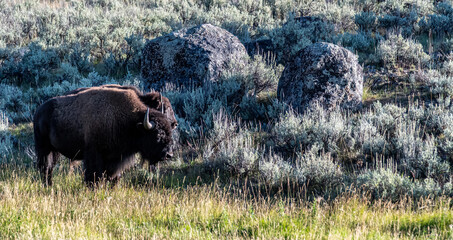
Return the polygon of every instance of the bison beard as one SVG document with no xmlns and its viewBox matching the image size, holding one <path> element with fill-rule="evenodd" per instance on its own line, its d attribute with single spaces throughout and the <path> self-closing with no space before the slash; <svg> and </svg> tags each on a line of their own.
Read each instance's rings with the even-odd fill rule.
<svg viewBox="0 0 453 240">
<path fill-rule="evenodd" d="M 60 153 L 71 159 L 83 159 L 86 183 L 92 184 L 102 178 L 116 182 L 120 177 L 122 172 L 134 163 L 134 154 L 139 153 L 152 164 L 164 160 L 172 155 L 172 125 L 165 114 L 148 107 L 134 91 L 115 88 L 92 88 L 63 96 L 52 98 L 39 107 L 34 117 L 34 132 L 37 158 L 37 165 L 44 183 L 50 185 L 52 184 L 52 172 Z"/>
</svg>

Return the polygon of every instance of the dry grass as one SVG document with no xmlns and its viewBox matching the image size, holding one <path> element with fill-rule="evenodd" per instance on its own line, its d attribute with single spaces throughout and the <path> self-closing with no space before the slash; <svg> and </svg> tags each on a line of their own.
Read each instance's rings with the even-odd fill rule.
<svg viewBox="0 0 453 240">
<path fill-rule="evenodd" d="M 453 214 L 450 199 L 424 200 L 416 203 L 410 200 L 403 200 L 399 203 L 379 202 L 370 202 L 367 198 L 355 193 L 344 195 L 332 201 L 325 201 L 321 199 L 309 201 L 291 198 L 279 195 L 254 197 L 244 188 L 221 184 L 215 180 L 209 183 L 191 183 L 167 185 L 158 179 L 151 179 L 144 170 L 136 169 L 129 172 L 116 187 L 101 186 L 93 190 L 85 186 L 79 173 L 69 174 L 65 165 L 55 175 L 54 186 L 46 189 L 40 183 L 35 169 L 19 163 L 1 165 L 0 180 L 0 239 L 236 239 L 241 238 L 288 239 L 361 239 L 366 238 L 389 239 L 424 239 L 429 238 L 444 239 L 453 237 Z"/>
</svg>

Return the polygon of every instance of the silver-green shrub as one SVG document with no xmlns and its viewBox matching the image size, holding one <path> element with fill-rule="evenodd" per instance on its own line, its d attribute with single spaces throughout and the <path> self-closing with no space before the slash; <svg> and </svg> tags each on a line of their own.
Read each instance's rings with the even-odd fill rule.
<svg viewBox="0 0 453 240">
<path fill-rule="evenodd" d="M 358 188 L 367 193 L 371 194 L 372 197 L 376 199 L 381 199 L 395 201 L 399 201 L 402 197 L 407 196 L 415 198 L 426 197 L 433 197 L 445 195 L 450 196 L 453 192 L 451 179 L 442 185 L 430 177 L 423 180 L 414 180 L 409 177 L 397 172 L 395 164 L 391 161 L 385 165 L 381 163 L 374 169 L 369 169 L 358 175 L 356 183 Z"/>
<path fill-rule="evenodd" d="M 448 76 L 453 77 L 453 52 L 447 56 L 445 61 L 443 62 L 441 70 L 443 74 L 447 75 Z"/>
<path fill-rule="evenodd" d="M 320 193 L 324 191 L 335 189 L 340 186 L 343 182 L 345 176 L 338 162 L 335 162 L 330 153 L 323 152 L 322 147 L 317 145 L 313 145 L 310 149 L 305 152 L 299 152 L 294 162 L 295 168 L 299 172 L 305 177 L 305 184 L 310 192 L 312 191 Z"/>
<path fill-rule="evenodd" d="M 420 43 L 415 42 L 414 40 L 408 39 L 403 38 L 403 36 L 398 34 L 392 34 L 384 41 L 380 42 L 377 48 L 377 55 L 387 69 L 396 68 L 394 67 L 412 68 L 421 67 L 427 64 L 430 59 L 430 56 L 424 52 L 423 47 Z"/>
<path fill-rule="evenodd" d="M 431 106 L 426 110 L 425 118 L 426 120 L 422 123 L 427 126 L 426 132 L 430 132 L 431 134 L 435 134 L 436 138 L 436 146 L 438 147 L 440 155 L 451 163 L 453 162 L 453 111 L 451 103 L 445 103 L 445 105 Z"/>
<path fill-rule="evenodd" d="M 253 58 L 245 68 L 241 68 L 239 74 L 237 70 L 232 73 L 230 73 L 231 77 L 239 77 L 243 78 L 242 82 L 244 82 L 248 91 L 250 95 L 254 96 L 258 96 L 261 92 L 269 92 L 276 91 L 278 83 L 284 68 L 282 65 L 278 65 L 274 60 L 267 61 L 263 56 L 259 55 L 255 55 Z"/>
<path fill-rule="evenodd" d="M 366 118 L 366 114 L 364 117 L 360 119 L 358 124 L 357 131 L 355 131 L 356 135 L 356 141 L 361 143 L 361 150 L 365 158 L 370 158 L 368 157 L 374 158 L 380 155 L 388 156 L 391 153 L 392 147 L 387 141 L 384 134 L 385 130 L 381 129 L 380 126 L 375 125 L 369 118 Z"/>
<path fill-rule="evenodd" d="M 427 178 L 431 178 L 435 179 L 439 182 L 444 182 L 447 180 L 450 173 L 450 168 L 449 164 L 441 159 L 438 154 L 435 140 L 433 136 L 428 135 L 423 137 L 424 133 L 420 125 L 415 122 L 406 121 L 401 123 L 396 134 L 395 145 L 396 145 L 397 157 L 399 164 L 398 166 L 402 172 L 416 179 Z"/>
<path fill-rule="evenodd" d="M 431 76 L 427 79 L 427 83 L 426 84 L 429 89 L 429 93 L 430 92 L 437 98 L 442 98 L 449 97 L 453 96 L 453 76 L 449 76 L 441 74 L 436 76 Z"/>
<path fill-rule="evenodd" d="M 252 137 L 246 133 L 242 133 L 239 135 L 231 138 L 224 142 L 220 143 L 219 150 L 216 157 L 216 161 L 222 163 L 229 169 L 233 170 L 234 173 L 242 175 L 246 174 L 250 174 L 254 170 L 256 171 L 259 159 L 261 158 L 260 150 L 254 146 L 254 141 Z"/>
<path fill-rule="evenodd" d="M 4 112 L 0 110 L 0 163 L 2 163 L 4 159 L 6 159 L 8 155 L 12 152 L 13 148 L 12 137 L 9 131 L 9 123 L 8 118 Z"/>
<path fill-rule="evenodd" d="M 383 106 L 379 103 L 375 103 L 370 111 L 359 117 L 358 131 L 354 131 L 357 140 L 357 144 L 361 146 L 362 154 L 369 155 L 373 158 L 381 156 L 388 158 L 393 158 L 398 165 L 398 170 L 406 175 L 416 179 L 429 178 L 433 178 L 439 182 L 445 182 L 451 173 L 449 164 L 445 160 L 438 151 L 446 152 L 444 148 L 448 134 L 445 132 L 451 120 L 449 110 L 444 108 L 431 106 L 421 107 L 417 102 L 407 108 L 402 108 L 392 104 L 388 104 Z M 439 138 L 441 133 L 444 137 Z"/>
<path fill-rule="evenodd" d="M 11 85 L 4 84 L 0 84 L 0 109 L 5 116 L 10 120 L 8 121 L 15 122 L 25 120 L 25 119 L 30 120 L 30 115 L 29 110 L 27 107 L 26 101 L 24 101 L 24 94 L 21 89 L 15 86 Z"/>
<path fill-rule="evenodd" d="M 240 101 L 241 97 L 241 84 L 235 81 L 226 81 L 218 84 L 214 84 L 183 92 L 167 92 L 166 95 L 172 103 L 172 105 L 175 110 L 177 115 L 185 120 L 189 126 L 199 132 L 203 129 L 205 134 L 209 134 L 209 130 L 213 128 L 213 115 L 220 111 L 223 107 L 228 113 L 232 113 L 234 106 L 227 104 L 229 102 Z M 179 127 L 184 131 L 183 126 Z"/>
<path fill-rule="evenodd" d="M 440 1 L 436 6 L 434 10 L 435 14 L 430 14 L 424 18 L 421 24 L 423 29 L 426 31 L 431 31 L 435 34 L 439 36 L 447 36 L 451 37 L 453 30 L 453 7 L 451 1 Z"/>
<path fill-rule="evenodd" d="M 442 43 L 441 42 L 439 47 L 441 51 L 445 54 L 449 54 L 453 53 L 453 38 L 445 38 L 443 42 Z M 446 57 L 451 59 L 451 56 Z"/>
<path fill-rule="evenodd" d="M 355 4 L 350 1 L 343 1 L 341 2 L 337 2 L 326 4 L 325 7 L 320 15 L 324 17 L 328 22 L 334 25 L 334 29 L 340 32 L 348 32 L 356 30 L 356 25 L 354 21 L 354 17 L 357 14 Z"/>
<path fill-rule="evenodd" d="M 241 128 L 238 124 L 221 109 L 213 115 L 213 128 L 209 137 L 209 144 L 207 144 L 204 150 L 204 163 L 213 167 L 227 170 L 239 175 L 249 175 L 257 172 L 258 166 L 258 162 L 261 156 L 261 151 L 255 144 L 254 139 L 250 132 Z"/>
<path fill-rule="evenodd" d="M 213 116 L 213 122 L 214 126 L 208 141 L 203 150 L 203 162 L 211 168 L 227 170 L 237 175 L 245 175 L 262 180 L 267 183 L 273 185 L 277 185 L 283 182 L 291 182 L 306 186 L 310 192 L 322 193 L 326 190 L 335 188 L 341 185 L 344 174 L 339 164 L 335 162 L 330 153 L 325 153 L 319 145 L 314 145 L 305 152 L 297 152 L 295 158 L 284 157 L 270 148 L 265 148 L 249 129 L 245 129 L 241 124 L 227 115 L 223 109 Z"/>
<path fill-rule="evenodd" d="M 344 33 L 346 34 L 341 35 L 341 41 L 344 47 L 352 48 L 352 51 L 357 51 L 362 52 L 369 53 L 373 52 L 376 46 L 377 42 L 376 38 L 372 36 L 373 35 L 369 32 L 359 31 L 358 32 L 353 34 L 349 33 Z"/>
<path fill-rule="evenodd" d="M 277 62 L 282 63 L 286 62 L 300 50 L 314 43 L 322 41 L 330 42 L 334 32 L 334 28 L 333 25 L 319 18 L 314 17 L 314 21 L 309 21 L 306 23 L 302 23 L 292 15 L 290 15 L 287 22 L 280 28 L 277 28 L 270 32 L 269 35 L 274 46 Z"/>
<path fill-rule="evenodd" d="M 375 13 L 373 12 L 362 12 L 360 13 L 355 15 L 354 20 L 355 23 L 359 28 L 362 31 L 372 30 L 376 28 L 377 26 L 377 17 Z"/>
<path fill-rule="evenodd" d="M 280 116 L 277 123 L 275 125 L 272 130 L 271 135 L 273 139 L 271 144 L 275 145 L 276 148 L 285 150 L 286 151 L 296 151 L 302 148 L 301 136 L 303 133 L 302 120 L 298 114 L 291 110 Z"/>
<path fill-rule="evenodd" d="M 396 31 L 400 33 L 404 36 L 411 36 L 415 31 L 415 27 L 417 26 L 418 20 L 418 13 L 415 11 L 409 11 L 411 12 L 404 13 L 398 12 L 387 14 L 384 15 L 378 18 L 379 26 L 379 27 L 384 28 L 388 29 L 386 30 L 391 30 Z"/>
<path fill-rule="evenodd" d="M 387 199 L 395 201 L 399 199 L 404 196 L 408 196 L 412 195 L 412 182 L 409 177 L 403 175 L 399 173 L 392 167 L 379 167 L 374 170 L 370 169 L 360 174 L 357 178 L 357 186 L 364 191 L 371 194 L 375 199 Z"/>
<path fill-rule="evenodd" d="M 285 161 L 283 157 L 269 150 L 268 153 L 262 155 L 259 159 L 259 164 L 258 168 L 260 179 L 268 184 L 273 185 L 277 185 L 283 183 L 289 182 L 293 182 L 301 184 L 305 183 L 306 179 L 304 174 L 300 170 L 295 168 L 294 166 L 287 161 Z"/>
<path fill-rule="evenodd" d="M 290 154 L 309 148 L 316 145 L 320 146 L 323 151 L 328 152 L 336 157 L 345 151 L 348 151 L 355 148 L 355 144 L 354 140 L 351 136 L 352 126 L 347 118 L 347 114 L 343 113 L 338 109 L 329 112 L 325 109 L 319 104 L 315 103 L 302 115 L 290 110 L 280 116 L 271 131 L 271 139 L 270 143 L 275 150 Z"/>
<path fill-rule="evenodd" d="M 62 95 L 69 91 L 82 87 L 86 87 L 97 86 L 105 84 L 117 84 L 118 82 L 111 78 L 103 76 L 101 76 L 96 72 L 91 72 L 87 78 L 83 78 L 79 81 L 75 82 L 70 82 L 65 80 L 60 83 L 57 82 L 52 84 L 47 85 L 36 89 L 30 88 L 25 94 L 25 98 L 29 100 L 33 100 L 35 103 L 40 104 L 48 99 L 53 97 Z"/>
<path fill-rule="evenodd" d="M 375 102 L 372 106 L 370 110 L 359 116 L 357 129 L 355 127 L 354 135 L 364 154 L 372 157 L 376 157 L 376 155 L 391 156 L 394 154 L 394 147 L 391 140 L 395 135 L 397 129 L 405 115 L 405 109 L 392 104 L 383 105 L 379 102 Z"/>
<path fill-rule="evenodd" d="M 412 191 L 412 195 L 417 198 L 423 197 L 427 197 L 448 196 L 452 196 L 453 192 L 453 190 L 452 179 L 445 183 L 440 184 L 435 180 L 431 178 L 426 178 L 426 179 L 419 181 L 415 181 L 415 183 Z"/>
<path fill-rule="evenodd" d="M 82 78 L 82 76 L 77 67 L 72 65 L 68 63 L 62 63 L 59 70 L 55 73 L 55 81 L 58 82 L 69 81 L 67 82 L 75 83 L 79 82 Z"/>
<path fill-rule="evenodd" d="M 52 78 L 52 71 L 60 67 L 61 61 L 56 50 L 51 48 L 46 49 L 40 44 L 33 42 L 25 49 L 16 49 L 2 55 L 3 61 L 2 66 L 0 69 L 0 80 L 3 82 L 15 84 L 19 86 L 23 84 L 34 87 L 41 86 L 45 83 L 48 83 Z"/>
</svg>

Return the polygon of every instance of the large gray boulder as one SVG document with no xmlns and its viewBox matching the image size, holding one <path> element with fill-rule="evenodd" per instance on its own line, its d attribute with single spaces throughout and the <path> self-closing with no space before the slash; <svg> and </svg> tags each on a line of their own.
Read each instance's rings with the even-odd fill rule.
<svg viewBox="0 0 453 240">
<path fill-rule="evenodd" d="M 293 108 L 302 113 L 311 103 L 316 101 L 326 108 L 330 110 L 338 106 L 342 108 L 354 111 L 360 109 L 362 105 L 363 83 L 363 73 L 362 68 L 358 62 L 357 56 L 345 48 L 329 43 L 321 42 L 309 46 L 299 51 L 293 59 L 287 63 L 279 81 L 277 93 L 280 99 L 293 106 Z"/>
<path fill-rule="evenodd" d="M 240 67 L 245 65 L 248 57 L 247 52 L 245 48 L 239 39 L 224 29 L 208 24 L 204 24 L 195 27 L 182 29 L 161 37 L 148 41 L 143 49 L 142 77 L 145 83 L 145 88 L 150 88 L 159 89 L 167 84 L 189 87 L 203 85 L 204 81 L 213 82 L 217 81 L 223 72 L 232 66 Z"/>
</svg>

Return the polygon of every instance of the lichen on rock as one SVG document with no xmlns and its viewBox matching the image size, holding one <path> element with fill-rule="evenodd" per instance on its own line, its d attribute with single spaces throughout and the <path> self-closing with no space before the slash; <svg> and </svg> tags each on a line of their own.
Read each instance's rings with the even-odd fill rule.
<svg viewBox="0 0 453 240">
<path fill-rule="evenodd" d="M 246 64 L 248 56 L 245 48 L 239 39 L 224 29 L 208 24 L 203 24 L 195 27 L 182 29 L 161 37 L 148 41 L 143 51 L 142 77 L 145 84 L 145 88 L 150 89 L 150 88 L 159 89 L 168 84 L 187 87 L 196 86 L 201 86 L 205 81 L 212 82 L 216 82 L 224 71 L 233 66 L 240 67 Z"/>
<path fill-rule="evenodd" d="M 336 107 L 354 111 L 360 109 L 362 105 L 363 83 L 363 73 L 362 68 L 359 64 L 356 55 L 344 48 L 330 43 L 320 42 L 309 46 L 299 51 L 293 59 L 287 63 L 279 81 L 277 93 L 280 99 L 289 104 L 295 109 L 302 113 L 310 104 L 315 101 L 319 103 L 327 109 L 332 109 Z"/>
</svg>

